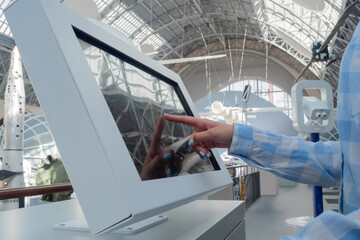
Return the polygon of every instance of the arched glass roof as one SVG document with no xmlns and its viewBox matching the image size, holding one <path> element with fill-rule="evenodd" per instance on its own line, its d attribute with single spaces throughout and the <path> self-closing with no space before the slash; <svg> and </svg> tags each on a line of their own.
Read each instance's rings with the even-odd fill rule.
<svg viewBox="0 0 360 240">
<path fill-rule="evenodd" d="M 324 41 L 333 29 L 338 19 L 341 8 L 342 0 L 328 0 L 312 1 L 315 2 L 324 3 L 323 8 L 317 11 L 315 10 L 311 10 L 300 5 L 292 0 L 265 0 L 264 3 L 265 14 L 258 14 L 259 19 L 266 22 L 272 28 L 286 41 L 295 41 L 300 45 L 309 51 L 311 43 L 316 40 L 320 41 Z"/>
<path fill-rule="evenodd" d="M 24 118 L 24 150 L 23 154 L 25 159 L 31 160 L 33 167 L 37 166 L 42 158 L 46 158 L 47 155 L 59 155 L 58 150 L 55 143 L 45 117 L 41 114 L 26 114 Z M 3 144 L 3 136 L 4 126 L 0 126 L 0 146 L 2 150 Z"/>
<path fill-rule="evenodd" d="M 162 1 L 156 0 L 142 1 L 128 0 L 124 1 L 104 0 L 94 0 L 99 12 L 99 19 L 104 22 L 120 30 L 136 44 L 150 44 L 158 52 L 157 59 L 176 58 L 182 57 L 207 44 L 216 41 L 220 41 L 225 49 L 226 39 L 241 38 L 246 34 L 248 38 L 254 38 L 278 47 L 296 59 L 305 66 L 311 57 L 310 46 L 313 41 L 324 41 L 332 30 L 338 19 L 342 8 L 343 0 L 318 0 L 310 1 L 288 0 L 237 0 L 219 1 L 201 0 L 197 1 L 183 0 L 168 0 Z M 315 64 L 312 69 L 313 73 L 319 77 L 322 64 Z M 308 9 L 313 3 L 317 4 L 317 10 Z M 305 7 L 302 2 L 308 2 Z"/>
<path fill-rule="evenodd" d="M 241 40 L 248 39 L 266 43 L 266 48 L 274 46 L 299 63 L 297 69 L 303 68 L 311 59 L 310 44 L 314 41 L 324 40 L 332 30 L 345 6 L 354 0 L 217 0 L 121 0 L 89 0 L 94 2 L 98 10 L 98 20 L 110 25 L 122 32 L 136 44 L 141 45 L 145 44 L 152 45 L 156 54 L 153 59 L 160 60 L 190 56 L 196 56 L 217 54 L 222 50 L 230 50 L 229 40 Z M 15 0 L 0 0 L 0 50 L 7 50 L 7 55 L 14 44 L 11 33 L 2 11 Z M 359 14 L 354 13 L 354 24 L 348 24 L 348 20 L 339 31 L 345 30 L 349 33 L 346 42 L 351 38 L 354 27 L 357 23 Z M 324 64 L 314 63 L 310 69 L 313 74 L 320 79 L 321 71 L 325 68 Z M 208 46 L 217 42 L 218 46 L 211 50 Z M 336 86 L 336 79 L 331 79 L 332 85 Z M 314 2 L 318 9 L 312 10 Z M 241 50 L 242 45 L 236 45 L 237 49 Z M 4 67 L 0 67 L 6 69 L 6 64 L 1 63 Z M 339 50 L 344 49 L 342 44 Z M 338 71 L 337 67 L 332 73 Z"/>
<path fill-rule="evenodd" d="M 142 1 L 128 0 L 124 1 L 110 0 L 94 0 L 99 12 L 99 19 L 119 30 L 131 39 L 136 44 L 150 44 L 156 49 L 165 49 L 169 52 L 174 52 L 179 56 L 184 54 L 178 54 L 174 51 L 176 42 L 174 38 L 181 38 L 182 43 L 194 28 L 196 34 L 190 34 L 194 39 L 201 38 L 194 46 L 199 47 L 205 44 L 204 41 L 213 41 L 212 37 L 224 41 L 224 36 L 235 37 L 228 34 L 236 30 L 236 36 L 244 34 L 244 28 L 252 28 L 247 34 L 262 39 L 269 40 L 273 44 L 277 44 L 267 37 L 275 34 L 290 45 L 294 45 L 292 49 L 287 49 L 289 54 L 295 54 L 299 52 L 306 57 L 310 55 L 309 45 L 316 40 L 324 40 L 335 25 L 341 10 L 343 0 L 314 0 L 314 2 L 324 1 L 324 8 L 319 11 L 310 10 L 299 5 L 300 0 L 268 0 L 216 1 L 202 0 L 198 1 L 182 0 L 167 0 L 163 1 L 155 0 Z M 1 0 L 0 5 L 0 33 L 11 37 L 11 32 L 7 24 L 2 10 L 15 0 Z M 158 58 L 170 57 L 168 53 Z M 204 23 L 210 31 L 205 31 Z M 182 53 L 188 49 L 180 49 Z M 182 48 L 189 48 L 185 44 Z M 231 23 L 227 27 L 226 23 Z"/>
</svg>

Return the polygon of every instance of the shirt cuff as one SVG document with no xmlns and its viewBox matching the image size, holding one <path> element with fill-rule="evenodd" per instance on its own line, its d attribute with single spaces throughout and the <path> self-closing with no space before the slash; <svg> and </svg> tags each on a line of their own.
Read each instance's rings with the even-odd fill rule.
<svg viewBox="0 0 360 240">
<path fill-rule="evenodd" d="M 229 149 L 228 150 L 228 154 L 233 155 L 239 155 L 245 158 L 247 158 L 251 149 L 251 148 L 253 141 L 253 127 L 249 125 L 238 124 L 234 123 L 234 128 L 232 141 Z"/>
</svg>

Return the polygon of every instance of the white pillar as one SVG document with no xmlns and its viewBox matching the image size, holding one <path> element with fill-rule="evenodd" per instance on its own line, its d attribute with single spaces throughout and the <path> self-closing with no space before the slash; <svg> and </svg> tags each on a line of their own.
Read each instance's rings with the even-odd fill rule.
<svg viewBox="0 0 360 240">
<path fill-rule="evenodd" d="M 1 168 L 3 169 L 15 172 L 24 172 L 23 163 L 23 140 L 24 126 L 25 104 L 25 94 L 21 59 L 20 54 L 16 46 L 15 46 L 12 52 L 10 67 L 7 79 L 7 83 L 5 91 L 4 123 L 4 132 L 3 136 L 4 140 L 3 151 L 4 154 Z M 5 180 L 3 184 L 5 188 L 25 187 L 24 174 L 17 174 L 13 177 Z M 19 207 L 19 199 L 9 199 L 0 201 L 0 210 L 5 210 L 17 208 Z"/>
</svg>

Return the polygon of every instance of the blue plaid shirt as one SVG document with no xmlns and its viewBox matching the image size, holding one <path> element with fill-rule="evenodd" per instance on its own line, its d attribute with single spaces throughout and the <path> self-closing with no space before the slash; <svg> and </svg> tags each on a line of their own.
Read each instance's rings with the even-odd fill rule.
<svg viewBox="0 0 360 240">
<path fill-rule="evenodd" d="M 263 169 L 290 180 L 321 186 L 333 186 L 340 185 L 340 214 L 329 210 L 323 213 L 308 224 L 304 228 L 299 234 L 293 237 L 286 236 L 281 239 L 327 239 L 341 239 L 345 240 L 360 239 L 360 119 L 360 24 L 359 24 L 350 43 L 343 56 L 338 85 L 338 97 L 337 114 L 340 142 L 322 142 L 314 143 L 305 141 L 299 138 L 289 137 L 275 134 L 249 126 L 237 124 L 234 125 L 234 134 L 229 153 L 243 157 L 249 165 Z"/>
</svg>

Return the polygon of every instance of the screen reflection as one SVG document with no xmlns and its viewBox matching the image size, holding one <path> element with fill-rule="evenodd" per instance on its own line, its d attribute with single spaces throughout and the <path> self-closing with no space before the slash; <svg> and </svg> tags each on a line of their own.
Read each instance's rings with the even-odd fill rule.
<svg viewBox="0 0 360 240">
<path fill-rule="evenodd" d="M 143 71 L 96 47 L 79 40 L 84 52 L 86 58 L 122 136 L 139 174 L 142 180 L 146 180 L 198 173 L 206 171 L 214 171 L 214 168 L 210 160 L 201 159 L 191 148 L 187 146 L 187 140 L 193 134 L 194 130 L 187 126 L 182 124 L 169 122 L 162 117 L 165 114 L 186 115 L 184 108 L 173 86 Z"/>
</svg>

